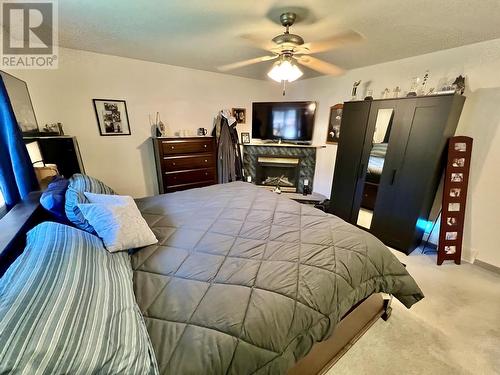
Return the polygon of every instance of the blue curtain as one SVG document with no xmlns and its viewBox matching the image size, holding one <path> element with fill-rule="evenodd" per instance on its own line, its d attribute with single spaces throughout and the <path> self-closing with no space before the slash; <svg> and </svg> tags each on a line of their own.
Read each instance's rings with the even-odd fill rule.
<svg viewBox="0 0 500 375">
<path fill-rule="evenodd" d="M 30 158 L 23 140 L 21 131 L 18 126 L 5 86 L 2 79 L 0 79 L 0 188 L 8 209 L 23 199 L 32 191 L 37 190 L 39 187 Z"/>
</svg>

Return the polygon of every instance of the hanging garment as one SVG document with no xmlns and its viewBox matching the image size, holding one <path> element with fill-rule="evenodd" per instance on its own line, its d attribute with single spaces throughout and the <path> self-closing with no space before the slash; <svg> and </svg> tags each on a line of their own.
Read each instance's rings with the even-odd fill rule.
<svg viewBox="0 0 500 375">
<path fill-rule="evenodd" d="M 217 149 L 217 165 L 218 183 L 225 183 L 244 179 L 243 178 L 242 167 L 242 161 L 240 149 L 238 142 L 238 136 L 236 128 L 236 119 L 230 115 L 229 111 L 221 111 L 215 119 L 212 134 L 216 139 Z"/>
</svg>

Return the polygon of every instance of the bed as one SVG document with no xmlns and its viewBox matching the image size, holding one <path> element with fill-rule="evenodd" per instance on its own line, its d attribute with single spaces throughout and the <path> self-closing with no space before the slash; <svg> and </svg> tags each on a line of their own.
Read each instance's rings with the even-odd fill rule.
<svg viewBox="0 0 500 375">
<path fill-rule="evenodd" d="M 357 313 L 367 308 L 367 313 L 357 319 L 358 329 L 350 328 L 346 344 L 385 311 L 379 292 L 392 294 L 408 307 L 422 298 L 422 294 L 403 266 L 380 241 L 371 235 L 333 216 L 248 183 L 236 182 L 137 200 L 138 206 L 160 243 L 137 251 L 131 258 L 134 275 L 134 289 L 154 347 L 160 371 L 165 374 L 253 374 L 318 373 L 328 368 L 341 348 L 333 348 L 335 341 L 314 351 L 312 359 L 306 357 L 315 343 L 327 340 L 343 317 L 348 317 L 354 306 L 365 303 Z M 337 338 L 337 343 L 346 340 L 345 336 Z"/>
<path fill-rule="evenodd" d="M 133 272 L 133 285 L 136 301 L 144 317 L 160 374 L 323 374 L 377 318 L 390 315 L 389 300 L 383 298 L 381 292 L 393 295 L 408 307 L 423 298 L 421 291 L 402 265 L 381 242 L 371 235 L 331 215 L 247 183 L 235 182 L 136 200 L 142 214 L 159 240 L 159 244 L 131 251 L 130 261 Z M 7 222 L 18 229 L 0 236 L 0 257 L 4 264 L 16 256 L 11 251 L 27 230 L 45 218 L 38 206 L 36 197 L 10 212 Z"/>
</svg>

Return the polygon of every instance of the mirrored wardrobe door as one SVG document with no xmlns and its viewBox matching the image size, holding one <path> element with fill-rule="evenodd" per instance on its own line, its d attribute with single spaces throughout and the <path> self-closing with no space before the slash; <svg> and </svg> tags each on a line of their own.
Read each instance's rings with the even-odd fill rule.
<svg viewBox="0 0 500 375">
<path fill-rule="evenodd" d="M 360 176 L 356 190 L 354 205 L 355 219 L 353 223 L 370 230 L 374 210 L 377 199 L 380 181 L 384 171 L 385 161 L 389 146 L 389 142 L 394 126 L 394 120 L 397 113 L 397 108 L 398 102 L 391 100 L 373 102 L 366 133 L 365 145 L 361 165 L 362 174 Z"/>
<path fill-rule="evenodd" d="M 378 188 L 383 171 L 385 158 L 387 153 L 389 137 L 392 126 L 392 121 L 394 117 L 394 108 L 378 108 L 374 131 L 365 172 L 365 178 L 362 190 L 362 197 L 358 214 L 357 225 L 370 229 L 376 200 L 378 192 Z"/>
</svg>

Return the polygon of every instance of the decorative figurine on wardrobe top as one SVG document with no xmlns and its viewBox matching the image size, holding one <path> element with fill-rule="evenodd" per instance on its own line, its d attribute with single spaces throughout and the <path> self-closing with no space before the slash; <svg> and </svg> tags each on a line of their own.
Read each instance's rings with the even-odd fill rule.
<svg viewBox="0 0 500 375">
<path fill-rule="evenodd" d="M 423 96 L 426 94 L 425 91 L 425 87 L 427 83 L 429 76 L 429 71 L 427 70 L 424 75 L 422 82 L 420 86 L 420 88 L 417 93 L 419 96 Z"/>
<path fill-rule="evenodd" d="M 417 90 L 420 79 L 419 77 L 414 77 L 412 80 L 412 84 L 410 90 L 407 94 L 406 96 L 409 97 L 417 96 Z"/>
<path fill-rule="evenodd" d="M 463 94 L 465 90 L 465 77 L 461 75 L 459 76 L 458 76 L 452 84 L 452 85 L 455 89 L 455 92 L 461 95 L 463 95 Z"/>
<path fill-rule="evenodd" d="M 361 80 L 358 80 L 353 83 L 352 93 L 351 100 L 353 101 L 357 100 L 357 90 L 361 82 Z"/>
<path fill-rule="evenodd" d="M 400 94 L 401 90 L 399 86 L 396 86 L 393 91 L 393 98 L 398 98 L 399 96 L 399 92 Z"/>
</svg>

